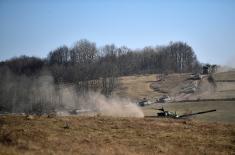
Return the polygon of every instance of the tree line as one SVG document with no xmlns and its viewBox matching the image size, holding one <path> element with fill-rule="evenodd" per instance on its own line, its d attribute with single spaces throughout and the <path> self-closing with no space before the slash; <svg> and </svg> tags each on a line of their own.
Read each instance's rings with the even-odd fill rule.
<svg viewBox="0 0 235 155">
<path fill-rule="evenodd" d="M 95 43 L 84 39 L 75 43 L 73 47 L 69 48 L 64 45 L 52 51 L 48 54 L 47 58 L 43 59 L 34 57 L 22 56 L 0 62 L 0 68 L 7 67 L 14 73 L 18 75 L 24 74 L 28 76 L 35 74 L 43 68 L 47 68 L 52 72 L 53 76 L 58 83 L 61 79 L 62 82 L 72 82 L 97 79 L 101 77 L 119 76 L 136 74 L 159 73 L 175 73 L 196 72 L 201 67 L 192 48 L 184 42 L 171 42 L 166 46 L 158 46 L 154 47 L 148 46 L 141 49 L 133 50 L 125 46 L 117 47 L 113 44 L 104 46 L 100 48 L 97 48 Z"/>
<path fill-rule="evenodd" d="M 161 46 L 153 47 L 149 46 L 142 49 L 133 50 L 125 46 L 117 47 L 113 44 L 104 46 L 100 48 L 97 48 L 95 43 L 91 42 L 87 40 L 79 40 L 71 49 L 66 46 L 62 46 L 50 52 L 48 56 L 46 61 L 56 81 L 62 80 L 64 82 L 71 82 L 91 80 L 101 78 L 107 77 L 129 75 L 136 74 L 159 73 L 175 73 L 196 72 L 200 67 L 200 63 L 199 63 L 193 50 L 190 46 L 185 43 L 179 42 L 172 42 L 166 46 Z"/>
<path fill-rule="evenodd" d="M 0 103 L 7 103 L 7 105 L 0 105 L 0 107 L 8 107 L 9 110 L 14 106 L 12 98 L 8 97 L 13 95 L 15 100 L 22 100 L 22 102 L 32 102 L 32 100 L 24 96 L 27 92 L 32 94 L 36 93 L 35 87 L 31 88 L 27 88 L 31 85 L 36 85 L 34 79 L 38 79 L 42 75 L 51 75 L 56 85 L 58 85 L 52 89 L 59 89 L 61 84 L 74 84 L 78 93 L 82 94 L 88 91 L 99 91 L 105 95 L 109 96 L 118 84 L 118 77 L 127 75 L 155 73 L 160 74 L 174 73 L 197 72 L 200 70 L 201 66 L 192 48 L 187 44 L 183 42 L 171 42 L 165 46 L 155 46 L 157 47 L 148 46 L 141 49 L 131 49 L 125 46 L 118 47 L 113 44 L 104 46 L 98 48 L 95 43 L 85 39 L 82 39 L 74 44 L 72 47 L 62 46 L 51 51 L 46 58 L 42 58 L 23 56 L 12 58 L 12 59 L 0 62 Z M 36 104 L 36 108 L 42 106 L 41 104 Z M 42 102 L 39 98 L 37 102 Z"/>
<path fill-rule="evenodd" d="M 174 73 L 197 72 L 201 67 L 192 48 L 184 42 L 171 42 L 166 46 L 159 46 L 153 47 L 149 46 L 142 49 L 133 50 L 125 46 L 117 47 L 113 44 L 97 48 L 96 44 L 85 39 L 82 39 L 74 44 L 71 48 L 64 45 L 55 49 L 48 54 L 47 58 L 43 59 L 32 57 L 23 56 L 5 61 L 0 63 L 0 68 L 7 68 L 16 75 L 23 75 L 30 76 L 38 74 L 40 70 L 44 69 L 51 73 L 56 83 L 72 83 L 81 85 L 81 89 L 87 89 L 89 81 L 94 80 L 93 84 L 98 84 L 103 86 L 103 93 L 109 94 L 115 86 L 118 76 L 138 74 L 157 73 L 165 74 L 166 73 Z"/>
</svg>

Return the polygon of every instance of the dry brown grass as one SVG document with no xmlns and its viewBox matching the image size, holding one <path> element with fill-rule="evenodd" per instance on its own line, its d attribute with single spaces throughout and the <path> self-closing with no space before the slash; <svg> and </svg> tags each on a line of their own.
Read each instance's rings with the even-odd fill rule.
<svg viewBox="0 0 235 155">
<path fill-rule="evenodd" d="M 164 78 L 166 79 L 162 81 L 156 81 L 156 74 L 147 74 L 149 75 L 131 76 L 125 76 L 119 78 L 120 83 L 120 87 L 115 90 L 114 93 L 119 96 L 129 98 L 135 101 L 145 98 L 149 99 L 151 101 L 156 101 L 154 100 L 165 93 L 169 95 L 173 98 L 180 94 L 181 88 L 185 85 L 189 84 L 191 81 L 186 79 L 190 78 L 190 74 L 170 74 Z M 230 81 L 235 79 L 235 72 L 231 71 L 229 72 L 217 73 L 213 75 L 215 79 L 221 81 L 216 83 L 217 87 L 216 88 L 212 87 L 210 83 L 208 82 L 206 78 L 202 80 L 199 88 L 199 92 L 192 94 L 187 94 L 186 97 L 190 99 L 220 99 L 235 98 L 235 82 Z M 160 90 L 158 91 L 153 90 L 156 86 Z M 230 80 L 229 83 L 225 81 Z"/>
<path fill-rule="evenodd" d="M 175 90 L 173 89 L 177 89 L 177 86 L 182 83 L 190 77 L 190 74 L 171 74 L 167 75 L 164 79 L 164 80 L 157 82 L 152 83 L 151 85 L 155 86 L 153 85 L 155 84 L 159 85 L 160 91 L 164 92 L 169 94 L 174 93 Z"/>
<path fill-rule="evenodd" d="M 22 116 L 0 116 L 0 154 L 57 154 L 118 154 L 208 154 L 235 154 L 235 124 L 209 123 L 198 122 L 197 120 L 181 120 L 144 118 L 140 119 L 134 118 L 93 117 L 55 117 L 51 118 L 35 116 L 32 120 Z M 175 103 L 167 104 L 165 108 L 169 110 L 176 111 L 182 113 L 188 110 L 198 111 L 217 108 L 217 112 L 200 116 L 201 120 L 214 120 L 214 118 L 220 119 L 224 122 L 234 122 L 235 118 L 234 101 L 222 102 L 212 102 L 182 103 Z M 156 75 L 144 75 L 142 76 L 129 76 L 120 78 L 121 86 L 114 93 L 120 96 L 128 97 L 134 100 L 145 97 L 151 99 L 162 94 L 151 89 L 150 84 L 156 82 Z M 167 76 L 169 77 L 161 83 L 161 89 L 171 90 L 173 88 L 185 78 L 180 75 L 175 74 Z M 234 87 L 227 89 L 227 85 L 219 86 L 218 91 L 227 93 L 234 95 Z M 144 112 L 150 114 L 156 112 L 151 109 L 152 105 L 144 108 Z M 219 74 L 216 78 L 220 80 L 225 79 L 229 75 Z M 231 80 L 235 74 L 229 73 Z"/>
<path fill-rule="evenodd" d="M 152 98 L 152 97 L 161 95 L 161 93 L 156 92 L 151 89 L 149 85 L 152 83 L 150 82 L 156 81 L 156 76 L 155 74 L 151 74 L 151 75 L 130 76 L 126 76 L 122 77 L 119 78 L 120 83 L 120 87 L 115 90 L 114 93 L 115 94 L 122 97 L 127 97 L 133 100 L 141 99 L 145 97 L 146 98 Z"/>
<path fill-rule="evenodd" d="M 150 87 L 150 85 L 156 83 L 160 85 L 160 89 L 164 92 L 169 92 L 181 82 L 185 80 L 188 76 L 189 78 L 189 74 L 169 74 L 169 75 L 165 77 L 165 80 L 158 82 L 156 80 L 156 74 L 149 74 L 145 75 L 133 76 L 128 76 L 120 77 L 119 79 L 120 83 L 120 87 L 115 90 L 114 93 L 115 94 L 122 97 L 127 97 L 131 99 L 136 100 L 144 98 L 152 99 L 160 96 L 164 94 L 165 93 L 163 93 L 156 91 Z"/>
<path fill-rule="evenodd" d="M 214 74 L 215 80 L 235 80 L 235 71 L 230 71 L 226 72 L 221 72 Z"/>
<path fill-rule="evenodd" d="M 84 154 L 235 154 L 235 125 L 212 123 L 207 124 L 193 121 L 164 119 L 148 119 L 126 118 L 98 117 L 59 117 L 55 118 L 37 117 L 31 120 L 27 120 L 22 116 L 1 116 L 0 119 L 1 123 L 0 132 L 0 154 Z M 64 128 L 65 124 L 68 124 L 69 128 Z"/>
</svg>

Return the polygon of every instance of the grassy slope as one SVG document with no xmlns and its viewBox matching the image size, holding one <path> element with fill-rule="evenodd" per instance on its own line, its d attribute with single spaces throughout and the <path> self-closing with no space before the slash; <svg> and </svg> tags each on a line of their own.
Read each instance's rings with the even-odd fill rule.
<svg viewBox="0 0 235 155">
<path fill-rule="evenodd" d="M 229 72 L 221 72 L 214 75 L 216 81 L 221 81 L 219 80 L 226 81 L 224 82 L 217 82 L 217 90 L 214 95 L 215 97 L 220 98 L 231 98 L 235 97 L 235 82 L 226 82 L 228 80 L 228 81 L 230 80 L 231 81 L 235 81 L 235 71 L 231 71 Z"/>
<path fill-rule="evenodd" d="M 28 120 L 21 116 L 1 116 L 0 119 L 0 154 L 84 154 L 235 154 L 235 125 L 212 123 L 207 124 L 193 121 L 164 119 L 146 119 L 99 117 L 61 117 L 55 118 L 37 117 L 32 120 Z M 63 129 L 65 122 L 69 125 L 69 129 Z"/>
<path fill-rule="evenodd" d="M 120 80 L 120 84 L 121 86 L 114 91 L 114 95 L 115 94 L 122 97 L 128 97 L 132 99 L 133 100 L 138 100 L 144 98 L 144 97 L 152 100 L 157 97 L 161 96 L 164 93 L 157 92 L 150 88 L 150 85 L 156 83 L 156 78 L 156 74 L 149 74 L 151 75 L 130 76 L 121 77 L 119 80 Z M 189 77 L 189 74 L 169 74 L 165 79 L 164 81 L 158 82 L 157 82 L 160 86 L 160 89 L 171 94 L 171 92 L 179 91 L 178 84 L 183 85 L 185 80 Z M 215 92 L 213 92 L 205 93 L 205 96 L 201 98 L 231 98 L 235 97 L 235 82 L 217 82 L 217 87 Z M 235 80 L 235 71 L 232 71 L 228 72 L 223 72 L 214 74 L 215 80 Z M 201 89 L 208 89 L 203 87 L 202 87 Z"/>
<path fill-rule="evenodd" d="M 121 86 L 114 91 L 114 94 L 118 95 L 118 96 L 131 98 L 133 100 L 139 100 L 145 97 L 152 100 L 152 99 L 160 96 L 164 93 L 162 93 L 155 91 L 152 89 L 150 87 L 151 84 L 156 82 L 156 74 L 147 74 L 149 75 L 130 76 L 126 76 L 119 78 Z M 189 77 L 189 75 L 187 74 L 173 74 L 166 76 L 164 81 L 159 82 L 161 85 L 160 89 L 164 91 L 169 92 L 181 82 L 187 78 L 185 77 Z"/>
<path fill-rule="evenodd" d="M 22 116 L 0 116 L 0 154 L 91 154 L 235 154 L 235 124 L 208 123 L 186 120 L 156 119 L 118 118 L 98 117 L 59 117 L 55 118 L 37 117 L 32 120 L 28 120 Z M 211 102 L 183 103 L 177 103 L 166 105 L 166 108 L 170 110 L 176 110 L 180 113 L 190 110 L 197 111 L 210 109 L 216 106 L 217 112 L 198 116 L 200 120 L 204 120 L 218 118 L 225 122 L 234 122 L 235 109 L 233 101 Z M 151 98 L 162 95 L 148 87 L 156 79 L 155 75 L 147 75 L 145 76 L 139 76 L 121 77 L 122 86 L 116 90 L 116 94 L 136 100 L 145 97 Z M 169 90 L 179 82 L 180 81 L 176 80 L 169 78 L 169 83 L 166 81 L 162 83 L 162 87 Z M 218 74 L 216 78 L 224 80 L 229 77 L 233 79 L 233 73 Z M 145 113 L 153 113 L 156 111 L 151 110 L 151 106 L 144 109 Z M 69 129 L 64 129 L 65 121 L 69 125 Z M 229 90 L 224 86 L 221 90 Z M 230 94 L 234 95 L 234 93 L 229 91 Z"/>
<path fill-rule="evenodd" d="M 151 82 L 156 80 L 156 76 L 154 75 L 142 75 L 138 76 L 127 76 L 119 78 L 120 82 L 120 86 L 114 91 L 114 95 L 115 94 L 122 97 L 127 97 L 133 100 L 136 100 L 144 98 L 144 97 L 149 98 L 161 95 L 160 93 L 156 92 L 153 91 L 149 86 Z"/>
<path fill-rule="evenodd" d="M 235 71 L 230 71 L 226 72 L 222 72 L 216 73 L 214 76 L 216 81 L 217 80 L 235 80 Z"/>
<path fill-rule="evenodd" d="M 180 103 L 176 103 L 160 105 L 154 105 L 147 107 L 143 108 L 145 115 L 155 115 L 156 111 L 150 108 L 155 107 L 159 107 L 164 106 L 167 110 L 171 111 L 175 111 L 180 114 L 191 111 L 196 112 L 211 109 L 217 109 L 217 112 L 201 115 L 195 117 L 193 118 L 202 121 L 218 122 L 235 123 L 235 106 L 234 101 L 209 101 L 205 102 L 201 101 L 202 102 Z M 120 78 L 121 87 L 114 92 L 119 95 L 126 97 L 130 96 L 133 100 L 137 100 L 145 97 L 151 100 L 155 97 L 161 96 L 162 94 L 151 89 L 150 85 L 156 81 L 156 75 L 143 75 L 141 76 L 128 76 Z M 210 92 L 205 94 L 204 98 L 235 98 L 235 82 L 217 82 L 217 87 L 215 92 Z M 165 79 L 165 81 L 157 82 L 160 83 L 160 88 L 169 92 L 177 88 L 179 83 L 184 83 L 184 81 L 190 74 L 169 74 Z M 235 80 L 235 72 L 231 71 L 231 72 L 216 73 L 214 76 L 216 80 Z"/>
</svg>

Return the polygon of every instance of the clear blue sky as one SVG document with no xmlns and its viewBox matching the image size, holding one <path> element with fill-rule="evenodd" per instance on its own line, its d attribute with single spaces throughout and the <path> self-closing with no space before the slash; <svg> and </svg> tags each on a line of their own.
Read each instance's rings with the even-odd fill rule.
<svg viewBox="0 0 235 155">
<path fill-rule="evenodd" d="M 180 41 L 187 42 L 194 50 L 200 61 L 221 64 L 226 64 L 235 58 L 235 0 L 151 0 L 71 0 L 0 0 L 0 60 L 4 60 L 15 56 L 24 55 L 46 57 L 48 52 L 64 44 L 70 47 L 78 40 L 85 38 L 96 43 L 98 47 L 106 44 L 113 43 L 118 46 L 125 45 L 131 48 L 141 48 L 148 45 L 165 45 L 172 41 Z"/>
</svg>

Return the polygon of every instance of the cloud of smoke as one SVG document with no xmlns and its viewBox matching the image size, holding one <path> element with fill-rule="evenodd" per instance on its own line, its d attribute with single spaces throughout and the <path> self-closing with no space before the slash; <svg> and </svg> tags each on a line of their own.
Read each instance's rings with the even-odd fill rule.
<svg viewBox="0 0 235 155">
<path fill-rule="evenodd" d="M 227 60 L 225 64 L 218 67 L 217 69 L 217 73 L 223 72 L 234 71 L 235 71 L 235 60 L 234 62 L 235 58 L 235 55 L 231 56 L 230 56 L 229 60 Z"/>
<path fill-rule="evenodd" d="M 234 62 L 235 58 L 235 55 L 234 55 L 230 57 L 227 63 L 227 67 L 228 66 L 232 68 L 235 68 L 235 60 Z"/>
<path fill-rule="evenodd" d="M 226 72 L 231 71 L 235 71 L 235 64 L 232 68 L 231 64 L 230 66 L 225 65 L 227 66 L 219 66 L 216 71 L 216 73 Z"/>
<path fill-rule="evenodd" d="M 87 110 L 91 112 L 92 113 L 96 113 L 104 116 L 123 117 L 144 117 L 144 115 L 142 111 L 136 104 L 132 102 L 128 99 L 120 99 L 122 98 L 111 96 L 113 97 L 106 97 L 103 95 L 97 92 L 87 92 L 86 94 L 80 95 L 79 94 L 76 90 L 75 86 L 73 85 L 61 85 L 59 89 L 59 98 L 61 99 L 61 103 L 65 109 L 72 109 Z"/>
<path fill-rule="evenodd" d="M 49 113 L 55 111 L 60 115 L 69 115 L 69 110 L 88 110 L 94 113 L 106 116 L 123 117 L 144 117 L 143 113 L 139 107 L 134 103 L 127 99 L 123 99 L 118 97 L 106 97 L 98 92 L 93 92 L 81 93 L 76 89 L 76 85 L 70 84 L 61 84 L 59 85 L 54 83 L 53 77 L 47 74 L 39 76 L 34 78 L 30 78 L 25 76 L 17 76 L 9 74 L 4 83 L 9 83 L 1 86 L 0 88 L 5 94 L 0 96 L 0 99 L 2 104 L 0 107 L 8 107 L 8 111 L 16 113 L 22 112 L 31 113 Z"/>
<path fill-rule="evenodd" d="M 82 103 L 81 105 L 85 108 L 91 109 L 96 111 L 100 114 L 105 116 L 124 117 L 144 117 L 144 115 L 141 109 L 135 104 L 128 99 L 124 99 L 117 97 L 112 97 L 108 98 L 103 95 L 99 93 L 94 92 L 90 92 L 84 97 L 79 98 L 80 103 Z"/>
<path fill-rule="evenodd" d="M 144 117 L 144 115 L 142 111 L 136 104 L 132 102 L 128 99 L 124 99 L 116 96 L 117 97 L 111 96 L 113 97 L 107 97 L 103 95 L 98 92 L 92 92 L 92 91 L 85 93 L 87 94 L 80 95 L 76 92 L 75 88 L 76 87 L 72 85 L 68 86 L 64 85 L 64 86 L 60 88 L 60 93 L 62 101 L 62 104 L 64 108 L 63 110 L 62 115 L 68 115 L 68 113 L 64 111 L 64 109 L 72 109 L 87 110 L 93 113 L 99 114 L 104 116 L 123 117 Z"/>
</svg>

